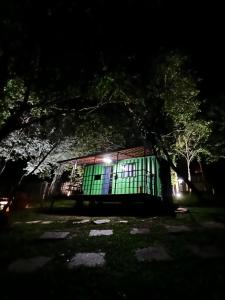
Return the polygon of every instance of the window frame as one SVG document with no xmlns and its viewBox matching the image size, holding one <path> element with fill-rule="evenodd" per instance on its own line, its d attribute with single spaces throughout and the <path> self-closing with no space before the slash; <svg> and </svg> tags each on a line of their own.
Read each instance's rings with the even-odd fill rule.
<svg viewBox="0 0 225 300">
<path fill-rule="evenodd" d="M 136 163 L 126 163 L 122 165 L 122 169 L 121 178 L 125 178 L 136 177 Z"/>
</svg>

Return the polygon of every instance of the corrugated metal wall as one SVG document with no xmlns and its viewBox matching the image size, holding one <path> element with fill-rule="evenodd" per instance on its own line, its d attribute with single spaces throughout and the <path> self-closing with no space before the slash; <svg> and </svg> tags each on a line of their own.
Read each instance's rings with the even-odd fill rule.
<svg viewBox="0 0 225 300">
<path fill-rule="evenodd" d="M 120 161 L 112 166 L 111 185 L 111 194 L 134 194 L 141 193 L 150 194 L 156 196 L 161 196 L 161 182 L 159 176 L 159 165 L 157 160 L 155 156 L 149 156 L 145 157 L 128 159 Z M 105 177 L 105 165 L 90 165 L 85 167 L 83 183 L 83 190 L 84 194 L 89 195 L 98 195 L 102 194 Z"/>
<path fill-rule="evenodd" d="M 104 169 L 104 165 L 88 165 L 90 166 L 86 166 L 84 172 L 83 184 L 82 189 L 84 194 L 89 195 L 98 195 L 102 194 L 103 180 Z"/>
</svg>

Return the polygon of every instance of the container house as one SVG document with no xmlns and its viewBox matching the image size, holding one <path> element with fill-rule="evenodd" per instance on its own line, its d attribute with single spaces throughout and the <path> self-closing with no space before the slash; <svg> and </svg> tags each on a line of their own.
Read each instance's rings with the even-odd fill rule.
<svg viewBox="0 0 225 300">
<path fill-rule="evenodd" d="M 95 199 L 104 201 L 132 199 L 134 200 L 155 199 L 162 201 L 166 194 L 168 194 L 168 188 L 170 185 L 170 173 L 163 162 L 154 155 L 151 149 L 140 146 L 132 148 L 119 150 L 111 152 L 94 154 L 62 161 L 59 162 L 59 171 L 54 180 L 52 186 L 52 195 L 59 196 L 63 195 L 68 198 L 75 199 L 87 200 Z M 63 170 L 70 165 L 71 172 L 67 178 L 62 180 Z"/>
</svg>

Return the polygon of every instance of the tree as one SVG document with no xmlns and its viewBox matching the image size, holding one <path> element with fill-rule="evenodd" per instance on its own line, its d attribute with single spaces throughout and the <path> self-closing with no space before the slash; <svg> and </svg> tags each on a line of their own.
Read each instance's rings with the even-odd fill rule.
<svg viewBox="0 0 225 300">
<path fill-rule="evenodd" d="M 200 104 L 199 91 L 197 87 L 197 80 L 187 68 L 187 57 L 174 53 L 169 53 L 158 61 L 152 72 L 150 83 L 143 82 L 138 74 L 131 74 L 128 76 L 126 72 L 119 72 L 102 77 L 96 85 L 96 89 L 100 94 L 121 106 L 126 110 L 129 117 L 132 120 L 133 128 L 138 129 L 140 137 L 145 144 L 151 144 L 156 155 L 164 156 L 173 170 L 189 185 L 190 189 L 197 193 L 198 192 L 185 173 L 178 169 L 175 163 L 175 157 L 183 151 L 184 141 L 188 139 L 189 145 L 188 162 L 188 164 L 195 158 L 200 156 L 200 153 L 206 153 L 206 148 L 203 149 L 203 145 L 206 141 L 210 132 L 210 124 L 200 119 L 199 120 Z M 194 123 L 193 129 L 189 124 Z"/>
<path fill-rule="evenodd" d="M 195 83 L 189 79 L 185 67 L 186 58 L 173 53 L 158 61 L 153 71 L 153 76 L 149 82 L 143 80 L 139 73 L 131 70 L 135 63 L 128 66 L 127 62 L 132 60 L 127 58 L 126 63 L 127 71 L 124 67 L 124 59 L 118 62 L 123 62 L 123 70 L 118 72 L 115 65 L 106 64 L 107 56 L 98 46 L 93 59 L 93 50 L 85 41 L 86 37 L 85 33 L 80 35 L 74 48 L 57 47 L 66 44 L 65 40 L 70 42 L 72 29 L 65 35 L 66 30 L 74 27 L 66 25 L 77 25 L 81 21 L 90 24 L 92 18 L 95 14 L 90 4 L 87 11 L 78 5 L 80 1 L 74 1 L 68 4 L 56 0 L 55 4 L 38 2 L 34 4 L 30 1 L 23 1 L 22 7 L 15 1 L 9 1 L 2 10 L 5 14 L 3 21 L 3 33 L 5 38 L 0 49 L 3 54 L 0 58 L 1 62 L 3 57 L 9 56 L 3 74 L 1 100 L 2 105 L 0 119 L 0 142 L 16 130 L 27 128 L 33 124 L 43 124 L 51 119 L 57 122 L 57 117 L 61 121 L 70 117 L 78 120 L 99 112 L 109 107 L 117 107 L 119 113 L 126 115 L 132 128 L 139 132 L 138 140 L 142 140 L 146 143 L 151 143 L 157 152 L 161 150 L 170 162 L 170 157 L 166 154 L 171 146 L 166 147 L 163 136 L 171 132 L 173 128 L 173 123 L 165 109 L 166 103 L 173 102 L 175 98 L 184 104 L 186 100 L 193 98 Z M 59 22 L 62 12 L 67 24 Z M 55 34 L 55 26 L 60 23 L 60 31 Z M 89 27 L 85 32 L 87 36 L 91 36 Z M 41 23 L 37 21 L 37 17 L 42 19 Z M 36 9 L 39 14 L 34 14 Z"/>
<path fill-rule="evenodd" d="M 39 21 L 36 24 L 33 19 L 43 17 L 41 25 L 46 24 L 46 31 L 48 31 L 51 21 L 48 13 L 51 9 L 48 4 L 35 4 L 30 1 L 22 1 L 21 6 L 15 1 L 0 3 L 1 19 L 0 64 L 1 68 L 0 75 L 1 80 L 0 85 L 0 142 L 11 133 L 22 128 L 26 128 L 33 124 L 37 124 L 51 118 L 63 117 L 67 113 L 73 110 L 79 111 L 80 108 L 88 106 L 80 95 L 80 91 L 75 90 L 80 79 L 74 75 L 81 72 L 73 67 L 73 63 L 79 55 L 75 54 L 71 61 L 63 62 L 51 52 L 51 57 L 56 57 L 54 60 L 47 57 L 49 50 L 49 42 L 43 43 L 42 39 L 43 35 L 37 37 L 36 33 L 37 29 L 36 26 Z M 74 76 L 68 77 L 68 69 L 73 71 Z M 35 9 L 41 13 L 36 15 Z M 60 0 L 56 5 L 60 5 Z"/>
<path fill-rule="evenodd" d="M 156 69 L 156 73 L 153 82 L 154 89 L 156 90 L 163 104 L 164 125 L 166 123 L 167 128 L 164 127 L 164 132 L 160 136 L 157 132 L 159 141 L 167 160 L 171 160 L 171 167 L 182 177 L 192 190 L 199 194 L 198 192 L 191 182 L 190 163 L 195 159 L 201 160 L 200 159 L 202 155 L 210 155 L 209 147 L 207 142 L 211 133 L 211 127 L 212 123 L 203 119 L 201 115 L 201 106 L 202 102 L 200 96 L 198 85 L 199 80 L 188 67 L 188 57 L 173 53 L 166 56 Z M 179 157 L 185 159 L 187 167 L 187 176 L 181 174 L 176 165 L 177 159 Z"/>
<path fill-rule="evenodd" d="M 197 85 L 197 81 L 191 73 L 186 71 L 184 67 L 187 62 L 187 57 L 180 56 L 176 54 L 167 57 L 166 62 L 161 67 L 160 71 L 165 78 L 159 82 L 165 86 L 162 92 L 162 98 L 164 101 L 164 107 L 165 115 L 169 125 L 168 128 L 168 132 L 163 137 L 164 145 L 167 145 L 168 150 L 173 158 L 174 164 L 176 164 L 176 159 L 180 157 L 185 159 L 187 167 L 188 180 L 191 181 L 190 165 L 193 160 L 196 159 L 200 160 L 202 155 L 211 156 L 207 142 L 211 133 L 211 128 L 212 122 L 203 120 L 201 116 L 201 101 L 199 95 L 199 90 Z"/>
<path fill-rule="evenodd" d="M 107 112 L 105 111 L 98 114 L 94 113 L 87 115 L 82 119 L 77 120 L 70 115 L 60 123 L 51 121 L 48 122 L 48 126 L 44 128 L 40 126 L 32 126 L 28 129 L 22 129 L 11 134 L 8 138 L 4 140 L 0 147 L 2 164 L 2 173 L 5 168 L 8 161 L 13 161 L 22 160 L 25 164 L 22 175 L 17 185 L 14 186 L 13 191 L 18 188 L 25 178 L 34 175 L 46 180 L 50 180 L 56 171 L 58 166 L 58 161 L 80 156 L 99 151 L 109 151 L 119 147 L 120 148 L 124 146 L 127 139 L 123 134 L 124 127 L 120 125 L 127 123 L 119 117 L 111 112 L 114 110 L 112 108 Z M 129 134 L 129 140 L 131 140 L 132 135 Z"/>
<path fill-rule="evenodd" d="M 195 159 L 200 160 L 201 156 L 205 155 L 206 156 L 211 156 L 207 146 L 207 142 L 209 138 L 211 132 L 210 125 L 212 123 L 202 120 L 194 120 L 190 123 L 186 124 L 185 128 L 179 132 L 177 136 L 175 145 L 174 150 L 178 157 L 183 157 L 186 161 L 188 177 L 188 180 L 191 181 L 190 163 Z"/>
</svg>

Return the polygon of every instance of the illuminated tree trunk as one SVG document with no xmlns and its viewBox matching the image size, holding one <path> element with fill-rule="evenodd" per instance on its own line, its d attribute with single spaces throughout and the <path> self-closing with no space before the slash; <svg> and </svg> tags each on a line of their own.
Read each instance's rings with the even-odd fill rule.
<svg viewBox="0 0 225 300">
<path fill-rule="evenodd" d="M 191 176 L 190 165 L 190 161 L 191 160 L 187 159 L 187 167 L 188 179 L 191 183 Z M 188 185 L 188 191 L 191 192 L 191 189 Z"/>
<path fill-rule="evenodd" d="M 8 160 L 5 160 L 3 165 L 0 170 L 0 174 L 1 176 L 4 171 L 8 162 Z"/>
<path fill-rule="evenodd" d="M 27 175 L 26 173 L 22 175 L 22 176 L 19 181 L 17 186 L 19 187 L 21 184 L 24 178 L 29 176 L 33 174 L 34 174 L 34 173 L 41 165 L 50 154 L 56 147 L 58 144 L 58 142 L 54 144 L 53 145 L 49 151 L 44 155 L 35 167 L 34 167 L 32 171 L 30 171 Z"/>
<path fill-rule="evenodd" d="M 184 181 L 188 186 L 191 191 L 193 191 L 199 199 L 202 199 L 202 194 L 188 178 L 189 177 L 181 173 L 177 167 L 176 167 L 171 158 L 167 150 L 160 141 L 159 139 L 157 144 L 157 142 L 155 142 L 154 136 L 150 141 L 151 141 L 152 145 L 159 145 L 163 152 L 170 167 L 177 173 L 178 177 L 184 178 L 183 179 Z M 160 139 L 160 138 L 161 137 L 157 138 Z"/>
</svg>

